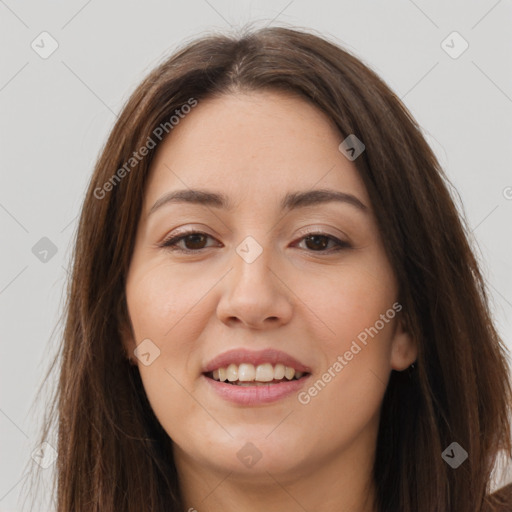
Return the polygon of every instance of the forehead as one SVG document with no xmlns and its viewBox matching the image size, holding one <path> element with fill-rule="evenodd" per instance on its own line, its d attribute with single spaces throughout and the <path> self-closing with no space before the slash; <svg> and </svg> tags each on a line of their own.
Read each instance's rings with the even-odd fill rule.
<svg viewBox="0 0 512 512">
<path fill-rule="evenodd" d="M 337 149 L 343 137 L 328 116 L 302 98 L 279 92 L 260 91 L 256 92 L 231 94 L 199 101 L 198 105 L 178 123 L 159 147 L 153 163 L 146 193 L 145 206 L 146 212 L 162 194 L 176 189 L 199 188 L 219 191 L 233 199 L 234 206 L 253 203 L 279 204 L 286 192 L 318 188 L 329 188 L 356 195 L 363 202 L 369 206 L 367 193 L 354 165 Z"/>
</svg>

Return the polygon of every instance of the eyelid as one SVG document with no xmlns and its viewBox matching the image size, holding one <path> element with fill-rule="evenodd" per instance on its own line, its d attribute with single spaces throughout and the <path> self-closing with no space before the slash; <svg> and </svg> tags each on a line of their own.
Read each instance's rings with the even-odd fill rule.
<svg viewBox="0 0 512 512">
<path fill-rule="evenodd" d="M 297 233 L 302 236 L 312 235 L 316 234 L 320 234 L 331 237 L 340 239 L 341 242 L 351 243 L 348 236 L 340 230 L 332 227 L 323 226 L 319 224 L 312 224 L 299 229 Z M 337 234 L 331 233 L 333 231 L 339 233 Z"/>
<path fill-rule="evenodd" d="M 212 234 L 208 231 L 212 231 L 210 229 L 200 224 L 188 224 L 184 226 L 176 228 L 170 233 L 166 235 L 159 244 L 159 245 L 164 243 L 176 237 L 191 234 L 202 234 L 207 235 L 213 238 L 217 238 L 217 235 Z"/>
<path fill-rule="evenodd" d="M 327 250 L 313 251 L 315 250 L 301 249 L 309 253 L 318 253 L 321 255 L 328 255 L 339 251 L 354 248 L 353 244 L 349 241 L 344 233 L 340 236 L 332 235 L 327 229 L 316 226 L 316 229 L 311 226 L 305 226 L 299 230 L 298 237 L 291 243 L 294 245 L 303 241 L 310 236 L 321 236 L 327 238 L 330 242 L 334 242 L 335 246 Z M 211 247 L 205 247 L 198 249 L 182 249 L 177 245 L 189 235 L 202 235 L 216 240 L 215 236 L 208 233 L 192 227 L 180 229 L 169 236 L 165 237 L 163 241 L 156 246 L 170 251 L 185 254 L 199 254 Z"/>
<path fill-rule="evenodd" d="M 337 236 L 324 229 L 318 229 L 301 230 L 300 236 L 292 243 L 295 245 L 302 242 L 310 236 L 321 236 L 327 238 L 331 242 L 335 242 L 335 247 L 322 251 L 315 251 L 306 249 L 302 249 L 309 254 L 323 256 L 321 255 L 329 256 L 342 250 L 353 249 L 354 245 L 348 239 L 345 235 L 341 236 Z"/>
<path fill-rule="evenodd" d="M 195 234 L 199 235 L 203 235 L 212 239 L 216 239 L 216 237 L 207 232 L 200 229 L 190 228 L 183 228 L 176 231 L 171 235 L 166 236 L 161 242 L 157 244 L 158 247 L 163 248 L 169 247 L 167 244 L 172 241 L 178 242 L 189 235 L 193 235 Z M 190 252 L 198 252 L 204 249 L 199 249 L 194 251 L 190 250 Z M 186 252 L 186 250 L 183 251 Z"/>
<path fill-rule="evenodd" d="M 319 235 L 330 236 L 334 238 L 343 238 L 342 242 L 351 243 L 349 240 L 347 235 L 341 231 L 336 229 L 339 233 L 338 235 L 327 232 L 331 229 L 335 228 L 327 228 L 316 224 L 314 225 L 310 225 L 300 228 L 296 234 L 302 237 L 315 234 Z M 158 245 L 164 244 L 169 241 L 180 236 L 185 236 L 189 234 L 202 234 L 216 239 L 216 236 L 204 231 L 200 228 L 196 228 L 192 226 L 188 226 L 190 227 L 178 228 L 170 235 L 165 236 L 163 240 Z"/>
</svg>

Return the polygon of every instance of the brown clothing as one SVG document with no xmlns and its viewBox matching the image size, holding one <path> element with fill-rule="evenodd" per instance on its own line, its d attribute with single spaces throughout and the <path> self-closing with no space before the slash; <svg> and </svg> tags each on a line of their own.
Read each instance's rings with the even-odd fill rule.
<svg viewBox="0 0 512 512">
<path fill-rule="evenodd" d="M 504 487 L 496 491 L 490 496 L 488 505 L 482 509 L 482 512 L 512 512 L 512 482 Z"/>
</svg>

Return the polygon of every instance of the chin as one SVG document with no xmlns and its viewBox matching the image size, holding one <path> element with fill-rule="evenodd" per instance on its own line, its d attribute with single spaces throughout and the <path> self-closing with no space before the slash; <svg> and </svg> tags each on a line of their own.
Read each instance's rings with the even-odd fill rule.
<svg viewBox="0 0 512 512">
<path fill-rule="evenodd" d="M 306 458 L 304 452 L 304 441 L 282 433 L 278 433 L 278 428 L 272 433 L 272 429 L 252 428 L 242 427 L 232 431 L 233 439 L 222 445 L 215 440 L 208 444 L 209 449 L 200 449 L 203 459 L 207 453 L 209 458 L 203 462 L 213 466 L 218 470 L 232 472 L 241 476 L 248 475 L 253 478 L 260 474 L 264 479 L 268 479 L 268 472 L 272 475 L 291 476 L 304 472 Z"/>
</svg>

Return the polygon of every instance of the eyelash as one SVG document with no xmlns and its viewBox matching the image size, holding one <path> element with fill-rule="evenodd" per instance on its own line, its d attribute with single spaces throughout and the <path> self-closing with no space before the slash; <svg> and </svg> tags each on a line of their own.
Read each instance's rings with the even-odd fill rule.
<svg viewBox="0 0 512 512">
<path fill-rule="evenodd" d="M 177 244 L 191 235 L 203 235 L 207 237 L 212 238 L 209 234 L 199 231 L 190 230 L 181 233 L 168 239 L 163 241 L 159 246 L 173 252 L 177 252 L 185 254 L 198 253 L 209 247 L 205 247 L 200 249 L 187 249 L 179 248 Z M 326 250 L 309 250 L 310 252 L 317 253 L 326 253 L 330 254 L 336 252 L 346 249 L 353 248 L 350 244 L 326 233 L 320 232 L 310 232 L 303 236 L 299 241 L 304 240 L 312 236 L 320 236 L 328 238 L 336 243 L 337 247 Z"/>
</svg>

